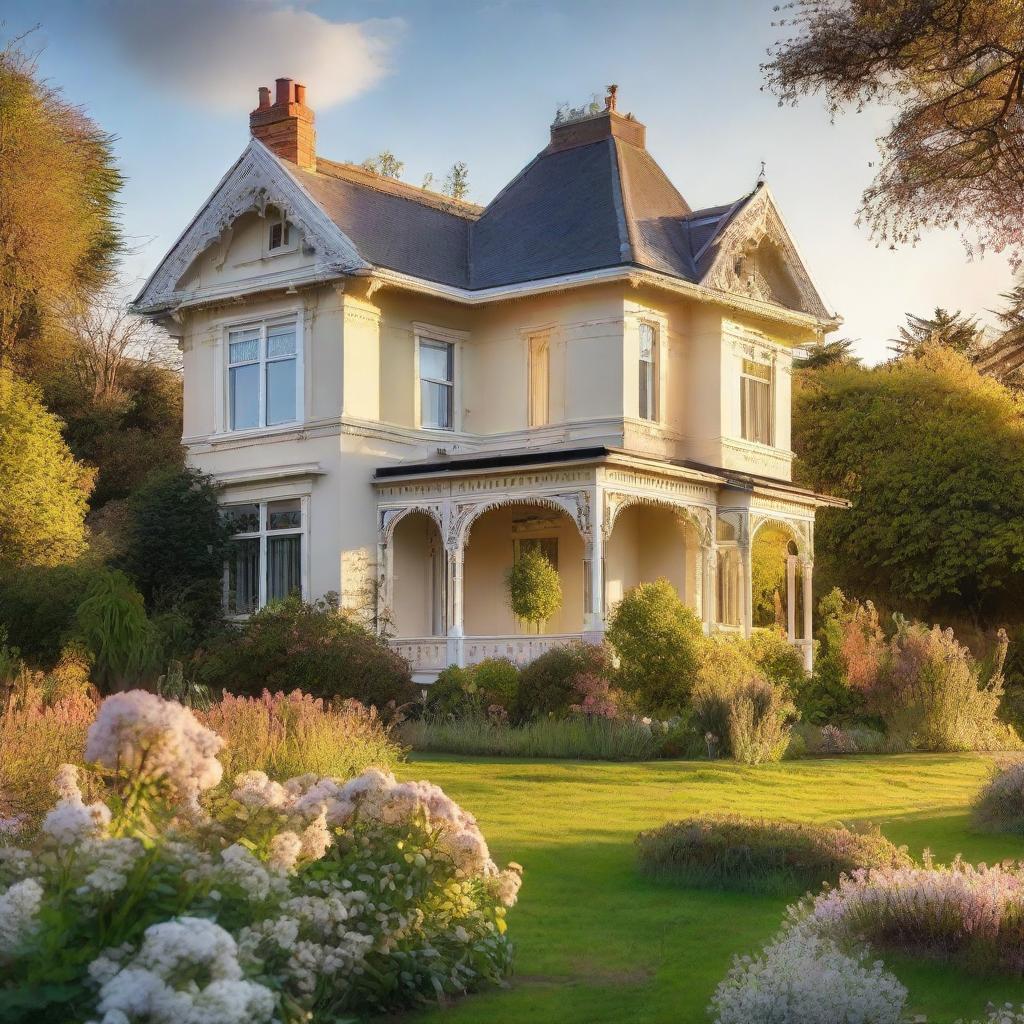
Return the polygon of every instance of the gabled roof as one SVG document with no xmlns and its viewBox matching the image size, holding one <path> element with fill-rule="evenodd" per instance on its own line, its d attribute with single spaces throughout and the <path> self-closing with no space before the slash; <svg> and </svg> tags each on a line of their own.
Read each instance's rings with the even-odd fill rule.
<svg viewBox="0 0 1024 1024">
<path fill-rule="evenodd" d="M 246 207 L 274 204 L 296 222 L 316 254 L 320 276 L 386 269 L 415 279 L 471 292 L 615 268 L 642 268 L 690 283 L 777 305 L 826 321 L 835 318 L 811 279 L 767 188 L 761 187 L 729 204 L 693 211 L 645 147 L 645 126 L 610 109 L 592 116 L 552 126 L 551 141 L 485 208 L 459 201 L 369 172 L 364 168 L 317 158 L 315 170 L 299 168 L 254 140 L 138 296 L 137 309 L 150 312 L 177 304 L 176 282 L 193 259 L 228 228 L 230 218 Z M 757 275 L 756 249 L 767 239 L 786 278 L 786 288 L 773 290 Z"/>
</svg>

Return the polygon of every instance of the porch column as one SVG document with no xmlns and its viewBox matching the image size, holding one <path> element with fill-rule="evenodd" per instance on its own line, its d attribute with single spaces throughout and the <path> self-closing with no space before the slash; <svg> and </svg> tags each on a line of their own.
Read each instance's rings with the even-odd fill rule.
<svg viewBox="0 0 1024 1024">
<path fill-rule="evenodd" d="M 701 609 L 704 631 L 706 635 L 711 635 L 714 631 L 716 615 L 717 593 L 716 581 L 717 563 L 717 546 L 713 543 L 702 547 L 702 576 Z"/>
<path fill-rule="evenodd" d="M 813 668 L 813 563 L 808 560 L 802 560 L 803 613 L 804 665 L 806 671 L 811 672 Z"/>
<path fill-rule="evenodd" d="M 604 596 L 605 562 L 603 523 L 603 507 L 602 496 L 599 490 L 592 492 L 592 515 L 589 539 L 585 540 L 584 555 L 584 627 L 583 638 L 584 642 L 598 645 L 603 642 L 605 630 Z"/>
<path fill-rule="evenodd" d="M 787 622 L 787 636 L 791 643 L 797 639 L 796 630 L 796 573 L 797 557 L 789 554 L 786 561 L 786 600 Z"/>
<path fill-rule="evenodd" d="M 376 629 L 379 635 L 384 635 L 387 631 L 390 624 L 393 612 L 393 577 L 394 571 L 391 545 L 383 541 L 378 544 L 377 555 L 378 577 L 376 612 Z"/>
<path fill-rule="evenodd" d="M 744 522 L 740 540 L 737 546 L 740 565 L 740 614 L 742 631 L 744 636 L 749 638 L 752 632 L 753 605 L 752 594 L 752 546 L 749 534 L 749 524 Z"/>
<path fill-rule="evenodd" d="M 447 618 L 447 663 L 462 666 L 464 662 L 464 604 L 463 585 L 464 549 L 457 540 L 458 547 L 453 549 L 446 548 L 446 590 Z"/>
</svg>

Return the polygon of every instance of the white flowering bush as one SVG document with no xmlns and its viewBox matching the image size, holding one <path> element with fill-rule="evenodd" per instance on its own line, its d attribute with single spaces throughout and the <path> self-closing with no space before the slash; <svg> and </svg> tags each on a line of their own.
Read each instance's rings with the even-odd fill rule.
<svg viewBox="0 0 1024 1024">
<path fill-rule="evenodd" d="M 348 781 L 309 774 L 279 782 L 256 770 L 238 775 L 230 795 L 214 789 L 220 781 L 219 738 L 182 706 L 134 691 L 105 701 L 87 737 L 88 771 L 101 776 L 110 798 L 87 804 L 75 766 L 62 766 L 54 785 L 59 796 L 32 848 L 0 845 L 0 1021 L 55 1020 L 96 1024 L 295 1024 L 389 1010 L 499 982 L 511 965 L 505 915 L 518 896 L 521 868 L 497 868 L 474 818 L 428 782 L 399 782 L 387 770 L 371 769 Z"/>
<path fill-rule="evenodd" d="M 805 929 L 791 929 L 784 932 L 757 957 L 736 957 L 726 977 L 716 989 L 709 1010 L 717 1024 L 900 1024 L 908 992 L 880 961 L 871 961 L 864 950 L 845 951 L 832 940 L 815 935 Z"/>
</svg>

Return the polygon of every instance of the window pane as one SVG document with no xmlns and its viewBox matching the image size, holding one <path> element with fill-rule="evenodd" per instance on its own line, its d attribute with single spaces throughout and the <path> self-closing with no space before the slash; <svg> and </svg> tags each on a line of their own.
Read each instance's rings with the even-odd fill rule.
<svg viewBox="0 0 1024 1024">
<path fill-rule="evenodd" d="M 653 360 L 654 344 L 654 330 L 652 326 L 648 324 L 641 324 L 639 329 L 640 349 L 640 358 L 643 360 Z"/>
<path fill-rule="evenodd" d="M 230 546 L 228 558 L 227 585 L 227 614 L 249 614 L 257 610 L 259 594 L 259 539 L 234 540 Z"/>
<path fill-rule="evenodd" d="M 285 324 L 268 328 L 267 337 L 267 358 L 273 358 L 294 355 L 296 351 L 296 329 L 294 324 Z"/>
<path fill-rule="evenodd" d="M 259 353 L 259 329 L 250 329 L 245 331 L 229 332 L 229 359 L 232 364 L 257 360 Z"/>
<path fill-rule="evenodd" d="M 257 427 L 259 423 L 259 364 L 254 363 L 230 368 L 230 423 L 233 430 Z"/>
<path fill-rule="evenodd" d="M 549 346 L 546 338 L 531 338 L 529 344 L 529 426 L 545 426 L 549 421 Z"/>
<path fill-rule="evenodd" d="M 267 506 L 268 522 L 268 530 L 296 529 L 301 527 L 301 502 L 299 498 L 279 501 L 269 502 Z"/>
<path fill-rule="evenodd" d="M 266 363 L 267 396 L 266 401 L 267 425 L 292 422 L 296 419 L 296 359 L 286 359 Z"/>
<path fill-rule="evenodd" d="M 267 595 L 268 601 L 283 599 L 294 593 L 301 594 L 301 535 L 269 538 L 267 547 L 268 557 Z"/>
<path fill-rule="evenodd" d="M 639 365 L 640 373 L 640 383 L 639 414 L 642 419 L 654 420 L 654 367 L 651 361 L 641 361 Z"/>
<path fill-rule="evenodd" d="M 452 429 L 452 400 L 453 386 L 427 381 L 421 381 L 421 423 L 424 427 L 440 429 Z"/>
<path fill-rule="evenodd" d="M 453 381 L 453 367 L 452 350 L 453 346 L 447 343 L 432 341 L 420 341 L 420 378 L 449 382 Z"/>
<path fill-rule="evenodd" d="M 225 506 L 222 511 L 224 521 L 233 534 L 259 532 L 259 505 L 255 503 L 241 505 Z"/>
</svg>

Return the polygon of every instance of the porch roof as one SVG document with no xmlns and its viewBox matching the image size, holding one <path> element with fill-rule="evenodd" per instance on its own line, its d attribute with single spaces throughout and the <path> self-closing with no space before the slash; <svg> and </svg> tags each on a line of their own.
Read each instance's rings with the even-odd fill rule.
<svg viewBox="0 0 1024 1024">
<path fill-rule="evenodd" d="M 401 463 L 378 467 L 374 474 L 374 480 L 384 484 L 404 478 L 445 477 L 491 470 L 526 469 L 545 465 L 623 463 L 661 472 L 669 471 L 732 489 L 757 493 L 782 493 L 790 497 L 808 499 L 817 506 L 850 507 L 845 499 L 819 493 L 780 479 L 707 465 L 690 460 L 671 459 L 603 445 L 574 448 L 557 448 L 523 451 L 483 453 L 477 452 L 417 463 Z"/>
</svg>

